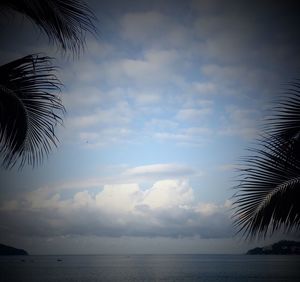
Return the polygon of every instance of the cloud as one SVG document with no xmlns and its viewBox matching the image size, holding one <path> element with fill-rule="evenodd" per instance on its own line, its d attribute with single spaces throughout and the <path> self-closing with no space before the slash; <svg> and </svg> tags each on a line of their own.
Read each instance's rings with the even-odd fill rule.
<svg viewBox="0 0 300 282">
<path fill-rule="evenodd" d="M 154 133 L 153 136 L 156 139 L 163 142 L 173 142 L 177 145 L 192 146 L 202 146 L 208 143 L 209 141 L 209 137 L 213 134 L 213 130 L 207 127 L 191 127 L 187 128 L 181 128 L 175 131 L 176 132 L 164 131 L 159 131 Z"/>
<path fill-rule="evenodd" d="M 133 212 L 135 207 L 138 202 L 140 197 L 142 196 L 139 187 L 135 182 L 131 184 L 122 184 L 108 185 L 104 185 L 103 190 L 95 196 L 95 202 L 94 204 L 102 210 L 109 214 L 116 214 L 119 216 L 123 216 L 124 213 L 128 213 Z"/>
<path fill-rule="evenodd" d="M 128 87 L 128 85 L 144 89 L 148 87 L 151 89 L 159 89 L 159 86 L 174 84 L 176 85 L 180 83 L 180 78 L 179 74 L 181 70 L 180 65 L 182 60 L 176 50 L 166 50 L 158 48 L 160 49 L 145 49 L 141 55 L 135 58 L 131 58 L 125 57 L 107 62 L 102 65 L 105 76 L 112 85 L 124 85 Z"/>
<path fill-rule="evenodd" d="M 192 189 L 186 181 L 178 180 L 163 180 L 155 183 L 145 194 L 142 204 L 147 206 L 151 209 L 166 209 L 176 207 L 183 207 L 188 205 L 192 202 L 194 198 Z"/>
<path fill-rule="evenodd" d="M 110 145 L 133 142 L 133 140 L 131 139 L 134 134 L 129 128 L 124 127 L 120 127 L 114 126 L 116 127 L 98 129 L 98 132 L 81 131 L 79 134 L 80 141 L 81 141 L 83 145 L 91 149 L 91 148 L 106 147 Z"/>
<path fill-rule="evenodd" d="M 203 117 L 208 115 L 213 111 L 209 108 L 198 109 L 192 108 L 188 108 L 186 109 L 182 109 L 178 112 L 176 117 L 179 119 L 188 120 L 200 121 Z"/>
<path fill-rule="evenodd" d="M 59 193 L 47 188 L 42 188 L 23 195 L 16 201 L 7 203 L 1 207 L 1 221 L 5 232 L 26 236 L 48 237 L 63 236 L 105 236 L 120 237 L 124 236 L 161 237 L 189 237 L 198 236 L 206 238 L 230 237 L 229 216 L 225 214 L 226 204 L 206 203 L 196 203 L 193 189 L 185 179 L 163 179 L 155 182 L 151 187 L 143 189 L 136 183 L 112 184 L 106 184 L 95 193 L 84 190 L 77 192 L 67 199 Z M 139 170 L 153 171 L 156 167 L 148 167 Z"/>
<path fill-rule="evenodd" d="M 135 41 L 145 42 L 145 40 L 149 40 L 149 35 L 152 36 L 158 32 L 161 33 L 164 27 L 166 22 L 166 18 L 161 13 L 154 11 L 148 11 L 146 12 L 132 13 L 128 13 L 121 19 L 122 35 L 126 38 Z"/>
<path fill-rule="evenodd" d="M 174 178 L 192 175 L 196 173 L 192 168 L 186 165 L 172 164 L 152 164 L 154 165 L 149 165 L 134 167 L 126 170 L 123 175 L 131 177 L 142 177 L 155 178 L 170 177 Z"/>
<path fill-rule="evenodd" d="M 171 129 L 175 129 L 179 126 L 178 122 L 176 122 L 172 120 L 155 118 L 151 118 L 150 120 L 145 123 L 146 130 L 148 130 L 148 129 L 152 131 L 155 130 L 162 130 Z"/>
<path fill-rule="evenodd" d="M 93 148 L 101 146 L 107 146 L 113 144 L 117 144 L 126 142 L 130 142 L 130 141 L 134 135 L 133 129 L 131 125 L 134 115 L 131 107 L 127 101 L 122 100 L 115 102 L 111 106 L 107 103 L 98 107 L 88 106 L 84 109 L 85 105 L 83 102 L 80 114 L 76 110 L 69 114 L 65 120 L 65 127 L 63 132 L 65 139 L 71 142 L 77 141 L 75 142 Z M 97 99 L 94 97 L 89 98 L 92 100 Z"/>
<path fill-rule="evenodd" d="M 270 42 L 262 35 L 266 31 L 272 31 L 273 27 L 269 25 L 261 29 L 264 24 L 254 14 L 253 5 L 249 11 L 243 10 L 243 5 L 237 4 L 237 14 L 226 6 L 206 1 L 196 3 L 192 1 L 183 6 L 196 12 L 179 20 L 171 13 L 175 12 L 178 16 L 184 13 L 181 4 L 171 8 L 155 9 L 155 5 L 150 5 L 151 9 L 128 8 L 121 12 L 114 28 L 114 35 L 112 39 L 97 42 L 93 40 L 88 40 L 89 52 L 78 62 L 67 65 L 66 80 L 70 86 L 65 100 L 67 108 L 72 107 L 66 120 L 66 127 L 72 127 L 68 139 L 92 148 L 107 147 L 118 144 L 136 144 L 151 141 L 167 144 L 174 141 L 176 145 L 193 146 L 202 146 L 209 140 L 209 136 L 217 130 L 222 135 L 250 138 L 256 134 L 255 125 L 251 120 L 256 114 L 240 115 L 240 120 L 235 112 L 224 111 L 228 105 L 254 108 L 259 112 L 278 81 L 283 81 L 280 62 L 285 62 L 284 66 L 293 64 L 288 53 L 295 54 L 295 48 L 289 44 L 284 45 L 282 40 L 273 33 L 267 32 L 272 42 L 281 43 L 272 45 L 272 53 L 269 47 Z M 199 128 L 198 133 L 192 132 L 189 128 Z M 240 104 L 241 98 L 247 99 L 244 105 Z M 287 38 L 291 41 L 292 35 L 288 33 Z M 214 128 L 220 123 L 220 128 Z"/>
<path fill-rule="evenodd" d="M 147 92 L 139 91 L 135 90 L 137 91 L 132 91 L 129 95 L 134 101 L 138 106 L 143 106 L 148 105 L 152 106 L 156 104 L 156 105 L 160 103 L 162 99 L 162 97 L 159 92 L 158 94 L 156 91 L 150 92 L 152 91 Z"/>
<path fill-rule="evenodd" d="M 224 117 L 224 124 L 219 133 L 222 135 L 233 136 L 237 136 L 241 137 L 245 139 L 253 139 L 257 137 L 258 133 L 258 129 L 260 114 L 256 111 L 232 106 L 227 108 L 227 114 L 225 119 Z"/>
<path fill-rule="evenodd" d="M 121 101 L 116 103 L 113 108 L 98 109 L 100 108 L 93 109 L 94 112 L 90 114 L 81 115 L 74 117 L 68 121 L 68 125 L 72 127 L 85 128 L 96 125 L 112 126 L 117 125 L 123 124 L 127 124 L 131 121 L 132 117 L 132 113 L 130 107 L 126 101 Z"/>
<path fill-rule="evenodd" d="M 202 95 L 207 95 L 213 93 L 216 89 L 216 85 L 214 83 L 210 82 L 195 82 L 194 84 L 193 82 L 193 87 L 196 92 Z"/>
<path fill-rule="evenodd" d="M 100 187 L 104 187 L 104 185 L 116 185 L 127 183 L 139 183 L 143 188 L 153 184 L 155 182 L 166 179 L 170 179 L 170 180 L 179 178 L 188 179 L 201 177 L 205 173 L 197 167 L 197 169 L 189 165 L 177 163 L 159 163 L 155 164 L 151 164 L 138 166 L 130 166 L 126 164 L 120 165 L 107 165 L 99 166 L 98 171 L 99 169 L 98 177 L 93 177 L 82 179 L 76 179 L 68 181 L 55 183 L 48 185 L 49 193 L 50 191 L 59 193 L 70 190 L 78 191 L 87 190 L 93 193 Z"/>
</svg>

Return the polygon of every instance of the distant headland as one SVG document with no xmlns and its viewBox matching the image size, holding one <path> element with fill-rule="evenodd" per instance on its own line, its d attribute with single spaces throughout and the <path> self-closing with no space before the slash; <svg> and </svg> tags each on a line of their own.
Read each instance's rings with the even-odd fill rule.
<svg viewBox="0 0 300 282">
<path fill-rule="evenodd" d="M 28 254 L 25 250 L 21 249 L 13 248 L 15 247 L 8 246 L 1 244 L 0 245 L 0 255 L 28 255 Z"/>
<path fill-rule="evenodd" d="M 251 249 L 245 254 L 252 255 L 257 255 L 255 254 L 264 255 L 272 254 L 289 255 L 300 255 L 300 242 L 295 241 L 291 241 L 283 240 L 273 244 L 262 247 L 257 247 L 253 249 Z"/>
</svg>

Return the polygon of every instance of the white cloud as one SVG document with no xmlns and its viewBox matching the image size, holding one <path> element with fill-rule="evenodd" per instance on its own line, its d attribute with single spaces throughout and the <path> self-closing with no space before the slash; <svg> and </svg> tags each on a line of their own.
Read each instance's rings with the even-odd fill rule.
<svg viewBox="0 0 300 282">
<path fill-rule="evenodd" d="M 93 113 L 79 116 L 73 117 L 69 120 L 67 120 L 69 126 L 74 127 L 84 128 L 96 125 L 103 125 L 108 126 L 112 125 L 128 124 L 131 120 L 133 115 L 131 111 L 130 107 L 126 101 L 121 101 L 116 103 L 113 108 L 103 109 L 95 108 Z"/>
<path fill-rule="evenodd" d="M 79 137 L 82 144 L 83 145 L 90 148 L 105 147 L 115 144 L 121 144 L 133 142 L 132 136 L 134 135 L 134 132 L 128 128 L 124 127 L 119 127 L 115 126 L 110 128 L 111 127 L 102 128 L 98 129 L 97 132 L 82 131 L 79 133 Z"/>
<path fill-rule="evenodd" d="M 64 92 L 62 96 L 64 105 L 68 110 L 69 111 L 77 111 L 81 112 L 89 110 L 91 107 L 96 108 L 94 107 L 99 107 L 105 103 L 109 103 L 108 102 L 109 93 L 105 93 L 95 86 L 89 85 L 84 84 L 73 90 L 69 92 Z"/>
<path fill-rule="evenodd" d="M 63 236 L 76 235 L 115 236 L 161 236 L 165 237 L 192 236 L 208 237 L 208 230 L 211 237 L 223 237 L 229 236 L 228 229 L 228 216 L 224 215 L 225 205 L 218 205 L 214 203 L 196 203 L 193 190 L 186 179 L 164 179 L 155 182 L 150 188 L 142 189 L 137 183 L 107 184 L 98 190 L 95 195 L 86 190 L 82 190 L 67 198 L 62 198 L 60 194 L 48 188 L 41 188 L 26 194 L 16 203 L 1 207 L 1 223 L 10 232 L 15 232 L 19 234 L 51 237 L 58 235 Z M 151 167 L 147 169 L 152 171 Z"/>
<path fill-rule="evenodd" d="M 114 213 L 121 214 L 131 212 L 133 211 L 135 206 L 138 202 L 140 197 L 141 192 L 138 185 L 135 183 L 130 184 L 123 184 L 109 185 L 105 185 L 102 191 L 95 196 L 95 203 L 100 209 L 105 211 L 111 214 L 116 214 Z"/>
<path fill-rule="evenodd" d="M 214 203 L 201 203 L 203 204 L 199 204 L 196 208 L 197 211 L 208 216 L 213 214 L 217 212 L 218 211 L 220 207 Z"/>
<path fill-rule="evenodd" d="M 130 94 L 130 97 L 134 99 L 134 100 L 138 106 L 151 105 L 158 104 L 162 99 L 161 95 L 159 93 L 151 92 L 135 91 L 134 93 Z"/>
<path fill-rule="evenodd" d="M 208 142 L 209 142 L 208 136 L 209 138 L 213 132 L 213 130 L 207 127 L 190 127 L 188 128 L 182 128 L 173 132 L 169 132 L 163 131 L 155 132 L 153 135 L 154 138 L 160 141 L 167 142 L 175 142 L 176 145 L 193 146 L 202 146 Z"/>
<path fill-rule="evenodd" d="M 164 119 L 152 118 L 152 119 L 146 122 L 145 125 L 147 131 L 148 129 L 153 131 L 170 129 L 174 129 L 178 127 L 179 126 L 178 122 L 176 122 L 172 120 Z"/>
<path fill-rule="evenodd" d="M 199 94 L 204 95 L 211 94 L 211 93 L 216 91 L 216 85 L 214 83 L 210 82 L 194 82 L 192 86 L 194 91 Z"/>
<path fill-rule="evenodd" d="M 176 117 L 179 119 L 188 120 L 200 121 L 203 117 L 208 115 L 211 114 L 212 110 L 209 108 L 198 109 L 192 108 L 188 108 L 186 109 L 182 109 L 178 112 Z"/>
<path fill-rule="evenodd" d="M 149 206 L 152 209 L 156 209 L 160 208 L 165 209 L 176 207 L 181 207 L 189 205 L 194 201 L 193 191 L 187 182 L 183 180 L 163 180 L 155 183 L 149 190 L 145 192 L 145 196 L 143 200 L 142 204 Z"/>
<path fill-rule="evenodd" d="M 123 58 L 112 62 L 106 65 L 104 70 L 108 75 L 110 81 L 118 85 L 122 79 L 126 82 L 144 89 L 147 87 L 154 88 L 162 85 L 179 84 L 181 83 L 181 77 L 177 74 L 181 71 L 179 67 L 182 60 L 177 52 L 172 50 L 166 50 L 155 49 L 151 50 L 145 50 L 142 57 L 131 59 L 133 58 Z"/>
<path fill-rule="evenodd" d="M 189 178 L 195 178 L 202 177 L 203 173 L 201 169 L 187 165 L 178 163 L 160 163 L 156 164 L 153 164 L 137 166 L 129 166 L 125 164 L 121 165 L 104 165 L 99 167 L 99 176 L 83 179 L 78 179 L 60 183 L 55 183 L 50 186 L 47 191 L 43 188 L 44 192 L 60 193 L 62 191 L 72 190 L 76 191 L 84 190 L 93 191 L 97 188 L 107 185 L 118 185 L 124 183 L 138 183 L 143 187 L 147 187 L 154 182 L 165 179 L 173 180 L 179 177 L 184 179 Z"/>
<path fill-rule="evenodd" d="M 120 100 L 112 103 L 112 105 L 109 103 L 99 106 L 95 105 L 94 108 L 92 105 L 86 106 L 83 102 L 81 110 L 73 110 L 73 112 L 68 115 L 65 120 L 65 127 L 62 133 L 64 135 L 64 139 L 70 142 L 79 144 L 93 148 L 91 147 L 108 146 L 106 145 L 128 142 L 134 137 L 134 132 L 131 124 L 135 114 L 130 105 L 126 100 Z"/>
<path fill-rule="evenodd" d="M 88 193 L 89 192 L 85 190 L 80 192 L 79 192 L 74 195 L 73 200 L 73 204 L 75 207 L 82 208 L 87 208 L 91 205 L 92 205 L 93 200 L 92 196 Z"/>
<path fill-rule="evenodd" d="M 190 167 L 185 165 L 173 164 L 154 164 L 152 165 L 147 165 L 135 167 L 126 170 L 124 173 L 125 176 L 136 177 L 147 177 L 152 178 L 171 177 L 186 176 L 190 175 L 195 174 L 195 171 Z"/>
<path fill-rule="evenodd" d="M 74 117 L 68 121 L 66 122 L 72 127 L 77 127 L 82 128 L 89 127 L 93 125 L 97 124 L 97 122 L 102 122 L 101 115 L 101 113 L 95 113 L 97 114 L 93 114 L 87 115 Z"/>
<path fill-rule="evenodd" d="M 233 106 L 228 108 L 226 117 L 224 117 L 224 122 L 223 126 L 220 130 L 219 133 L 222 135 L 235 136 L 239 136 L 246 139 L 253 139 L 257 137 L 258 133 L 258 127 L 260 119 L 260 115 L 257 111 L 253 110 L 245 109 Z"/>
</svg>

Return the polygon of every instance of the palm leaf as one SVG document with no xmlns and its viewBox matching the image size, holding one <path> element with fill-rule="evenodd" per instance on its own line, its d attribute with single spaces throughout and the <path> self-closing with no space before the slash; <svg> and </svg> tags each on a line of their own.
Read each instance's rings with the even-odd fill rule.
<svg viewBox="0 0 300 282">
<path fill-rule="evenodd" d="M 54 130 L 55 125 L 62 122 L 62 116 L 64 109 L 59 97 L 51 92 L 59 90 L 60 83 L 53 73 L 55 69 L 51 64 L 51 60 L 49 57 L 34 55 L 30 55 L 1 66 L 0 67 L 0 152 L 3 157 L 2 166 L 6 168 L 12 167 L 19 161 L 21 167 L 26 163 L 34 166 L 42 161 L 45 156 L 47 156 L 53 146 L 56 146 L 58 140 L 55 135 Z"/>
<path fill-rule="evenodd" d="M 41 30 L 47 35 L 51 42 L 58 44 L 63 50 L 70 50 L 74 53 L 80 53 L 85 44 L 85 33 L 88 32 L 95 34 L 96 30 L 94 23 L 95 19 L 95 15 L 93 13 L 84 2 L 77 0 L 0 0 L 0 4 L 4 7 L 12 9 L 25 15 L 41 28 Z"/>
<path fill-rule="evenodd" d="M 281 141 L 282 150 L 286 150 L 286 156 L 287 158 L 293 155 L 300 155 L 300 148 L 299 144 L 300 140 L 300 84 L 297 79 L 296 82 L 289 83 L 289 88 L 284 97 L 277 101 L 278 105 L 274 109 L 275 114 L 270 118 L 267 121 L 265 128 L 266 132 L 272 136 L 270 137 Z"/>
<path fill-rule="evenodd" d="M 267 122 L 265 128 L 265 132 L 260 138 L 256 147 L 251 149 L 252 155 L 248 156 L 243 159 L 243 164 L 244 168 L 240 170 L 239 185 L 236 186 L 237 192 L 234 196 L 234 223 L 238 233 L 250 238 L 272 235 L 277 230 L 298 232 L 300 228 L 300 207 L 299 203 L 300 195 L 300 107 L 299 83 L 291 83 L 291 87 L 284 97 L 279 100 L 273 116 Z"/>
</svg>

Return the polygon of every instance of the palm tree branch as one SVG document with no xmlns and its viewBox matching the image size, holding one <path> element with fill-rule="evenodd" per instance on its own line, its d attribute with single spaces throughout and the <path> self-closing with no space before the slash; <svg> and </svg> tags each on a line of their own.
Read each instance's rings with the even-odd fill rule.
<svg viewBox="0 0 300 282">
<path fill-rule="evenodd" d="M 237 233 L 241 233 L 248 238 L 261 235 L 266 236 L 268 232 L 273 232 L 281 228 L 288 229 L 293 226 L 297 229 L 300 223 L 299 216 L 300 212 L 297 206 L 297 200 L 300 196 L 300 164 L 299 155 L 287 157 L 288 150 L 282 144 L 282 139 L 278 137 L 273 137 L 269 135 L 264 135 L 260 141 L 258 147 L 250 149 L 253 155 L 243 158 L 244 168 L 240 170 L 240 183 L 235 188 L 239 191 L 234 196 L 235 200 L 234 205 L 235 212 L 233 216 L 234 220 L 234 226 L 238 228 Z M 294 149 L 300 146 L 297 143 Z M 277 210 L 280 209 L 281 213 Z"/>
<path fill-rule="evenodd" d="M 53 93 L 59 90 L 61 85 L 59 81 L 53 73 L 55 69 L 51 64 L 51 58 L 37 55 L 29 55 L 7 64 L 0 66 L 0 106 L 1 110 L 0 115 L 0 152 L 3 156 L 2 167 L 9 168 L 17 164 L 20 157 L 20 168 L 26 163 L 34 166 L 42 161 L 45 156 L 51 151 L 52 147 L 57 145 L 58 140 L 54 132 L 54 128 L 58 123 L 62 123 L 62 116 L 65 110 L 58 95 Z"/>
<path fill-rule="evenodd" d="M 94 14 L 83 1 L 75 0 L 0 0 L 0 4 L 5 8 L 9 8 L 23 14 L 33 21 L 48 37 L 50 41 L 56 43 L 65 51 L 70 50 L 75 54 L 80 53 L 85 44 L 85 33 L 87 32 L 96 35 L 96 28 L 94 24 L 96 18 Z"/>
<path fill-rule="evenodd" d="M 291 179 L 289 179 L 278 185 L 273 189 L 269 192 L 267 194 L 261 202 L 260 200 L 260 202 L 256 209 L 256 213 L 258 213 L 262 210 L 266 208 L 270 203 L 273 197 L 275 197 L 277 194 L 284 193 L 286 189 L 290 189 L 295 188 L 295 186 L 300 184 L 300 175 L 299 177 L 295 177 Z"/>
</svg>

